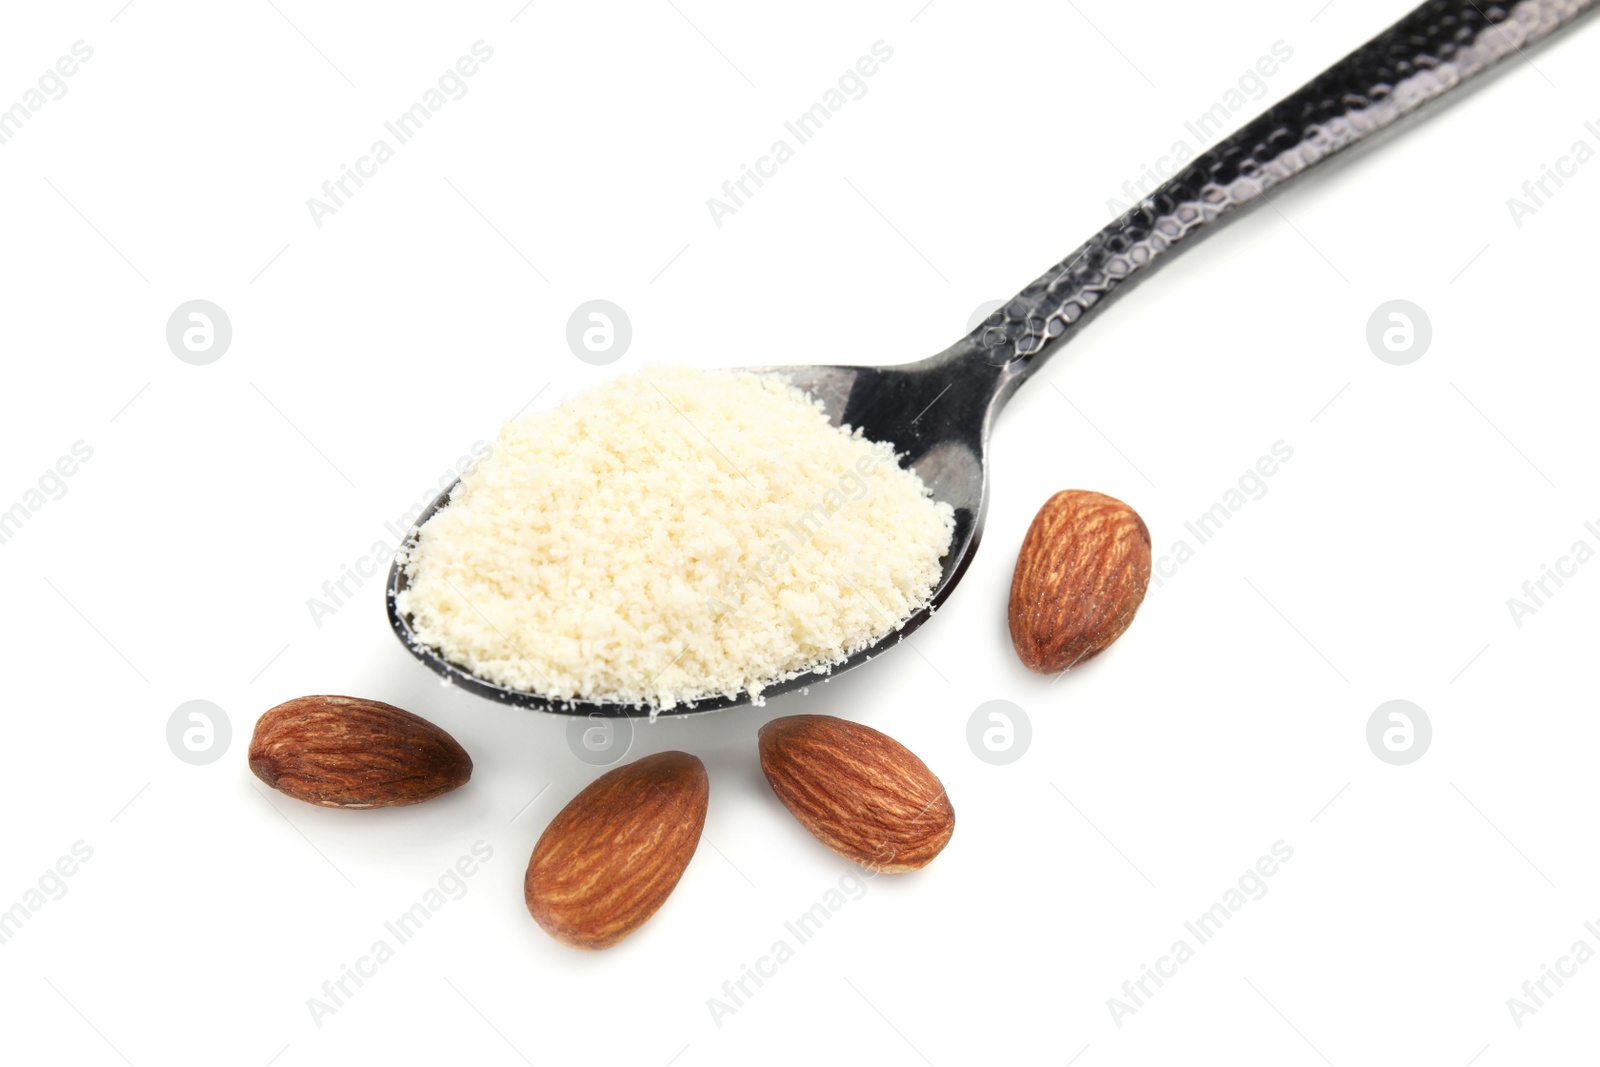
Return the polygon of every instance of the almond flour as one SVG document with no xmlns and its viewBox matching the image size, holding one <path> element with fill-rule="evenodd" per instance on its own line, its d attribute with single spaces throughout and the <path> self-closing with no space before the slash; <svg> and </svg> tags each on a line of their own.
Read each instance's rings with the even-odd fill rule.
<svg viewBox="0 0 1600 1067">
<path fill-rule="evenodd" d="M 405 562 L 409 584 L 397 603 L 420 639 L 481 679 L 558 699 L 666 707 L 747 693 L 759 703 L 763 687 L 810 672 L 821 673 L 888 635 L 929 601 L 954 534 L 953 510 L 932 497 L 914 471 L 899 467 L 892 446 L 830 424 L 821 404 L 779 376 L 679 368 L 652 369 L 587 390 L 555 408 L 507 421 L 489 457 L 464 476 L 447 504 L 426 523 Z"/>
</svg>

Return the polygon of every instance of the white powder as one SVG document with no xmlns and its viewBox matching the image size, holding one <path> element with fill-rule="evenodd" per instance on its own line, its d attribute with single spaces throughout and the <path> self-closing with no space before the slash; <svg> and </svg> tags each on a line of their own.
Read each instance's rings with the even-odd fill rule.
<svg viewBox="0 0 1600 1067">
<path fill-rule="evenodd" d="M 409 586 L 397 603 L 421 640 L 482 679 L 553 698 L 671 707 L 680 702 L 749 692 L 758 702 L 764 686 L 814 670 L 821 673 L 891 632 L 928 602 L 953 536 L 953 509 L 934 500 L 915 473 L 898 467 L 892 446 L 831 425 L 819 403 L 777 376 L 665 367 L 618 379 L 580 394 L 556 408 L 506 422 L 490 456 L 462 478 L 449 503 L 425 525 L 406 563 Z"/>
</svg>

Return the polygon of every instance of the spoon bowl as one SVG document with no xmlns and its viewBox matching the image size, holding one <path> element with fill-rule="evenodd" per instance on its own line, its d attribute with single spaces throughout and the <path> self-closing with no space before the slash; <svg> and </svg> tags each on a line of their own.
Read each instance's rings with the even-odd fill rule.
<svg viewBox="0 0 1600 1067">
<path fill-rule="evenodd" d="M 893 441 L 905 465 L 914 467 L 935 498 L 952 505 L 955 527 L 950 548 L 941 562 L 942 572 L 928 603 L 883 638 L 821 674 L 806 672 L 765 685 L 763 698 L 809 686 L 874 659 L 914 632 L 943 604 L 970 563 L 978 543 L 986 500 L 985 451 L 993 396 L 981 387 L 997 368 L 958 358 L 955 349 L 932 359 L 897 367 L 802 366 L 745 368 L 753 373 L 781 375 L 822 402 L 832 424 L 862 428 L 867 439 Z M 397 597 L 408 585 L 402 560 L 414 545 L 423 525 L 449 501 L 454 483 L 419 516 L 390 571 L 385 600 L 391 626 L 409 651 L 448 682 L 502 703 L 576 715 L 629 716 L 709 712 L 750 703 L 748 695 L 711 697 L 657 711 L 647 706 L 552 698 L 533 692 L 506 687 L 474 675 L 417 638 L 409 619 L 397 607 Z"/>
</svg>

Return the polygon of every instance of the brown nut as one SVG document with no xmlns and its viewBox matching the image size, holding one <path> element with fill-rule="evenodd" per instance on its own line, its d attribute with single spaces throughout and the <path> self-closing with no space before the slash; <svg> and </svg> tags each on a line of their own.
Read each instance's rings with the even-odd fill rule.
<svg viewBox="0 0 1600 1067">
<path fill-rule="evenodd" d="M 708 810 L 709 784 L 703 762 L 686 752 L 670 751 L 649 756 L 605 773 L 578 794 L 549 824 L 533 850 L 525 876 L 525 902 L 535 921 L 556 940 L 576 948 L 601 949 L 614 945 L 647 921 L 670 896 L 695 852 Z"/>
<path fill-rule="evenodd" d="M 1152 566 L 1151 539 L 1145 523 L 1131 507 L 1115 498 L 1082 489 L 1057 492 L 1037 513 L 1024 538 L 1013 575 L 1008 614 L 1011 638 L 1022 663 L 1035 672 L 1052 674 L 1065 671 L 1094 657 L 1119 638 L 1131 623 L 1146 593 Z"/>
<path fill-rule="evenodd" d="M 899 873 L 926 867 L 952 837 L 956 815 L 940 781 L 917 756 L 893 739 L 872 728 L 828 715 L 798 715 L 774 719 L 759 730 L 760 766 L 779 799 L 811 833 L 831 849 L 868 869 L 884 873 Z"/>
<path fill-rule="evenodd" d="M 265 712 L 256 723 L 248 754 L 249 767 L 264 783 L 293 798 L 322 806 L 359 809 L 417 804 L 452 790 L 470 780 L 473 761 L 449 733 L 427 720 L 386 703 L 354 697 L 318 695 L 295 698 Z"/>
</svg>

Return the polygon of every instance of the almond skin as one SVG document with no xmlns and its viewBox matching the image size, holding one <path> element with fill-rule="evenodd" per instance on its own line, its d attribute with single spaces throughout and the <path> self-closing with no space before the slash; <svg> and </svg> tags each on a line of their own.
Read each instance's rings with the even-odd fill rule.
<svg viewBox="0 0 1600 1067">
<path fill-rule="evenodd" d="M 256 723 L 248 753 L 249 767 L 264 783 L 293 798 L 321 806 L 359 809 L 417 804 L 457 788 L 471 779 L 472 759 L 450 734 L 427 720 L 383 702 L 344 696 L 316 695 L 292 699 L 265 712 Z"/>
<path fill-rule="evenodd" d="M 575 948 L 595 950 L 613 946 L 648 920 L 667 901 L 695 852 L 707 814 L 709 784 L 705 767 L 697 757 L 677 750 L 651 755 L 603 774 L 576 796 L 549 824 L 534 848 L 525 877 L 524 891 L 528 910 L 537 923 L 556 940 Z"/>
<path fill-rule="evenodd" d="M 1144 521 L 1130 506 L 1115 498 L 1087 490 L 1069 490 L 1056 493 L 1038 512 L 1028 530 L 1018 556 L 1012 582 L 1008 614 L 1011 637 L 1020 660 L 1031 670 L 1052 675 L 1092 659 L 1121 636 L 1131 623 L 1147 591 L 1152 565 L 1151 539 Z"/>
<path fill-rule="evenodd" d="M 882 873 L 900 873 L 923 868 L 946 846 L 954 831 L 955 813 L 940 781 L 919 758 L 895 740 L 869 727 L 831 716 L 799 715 L 774 719 L 759 730 L 760 765 L 778 798 L 809 832 L 834 851 L 868 869 Z"/>
</svg>

